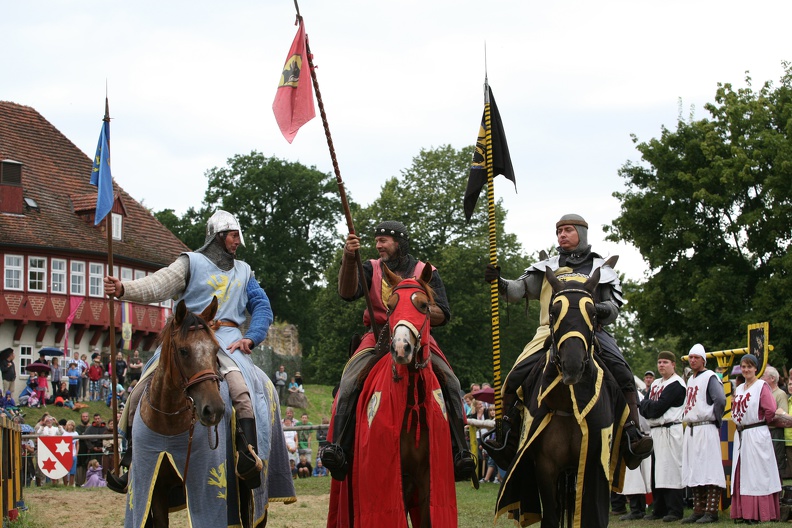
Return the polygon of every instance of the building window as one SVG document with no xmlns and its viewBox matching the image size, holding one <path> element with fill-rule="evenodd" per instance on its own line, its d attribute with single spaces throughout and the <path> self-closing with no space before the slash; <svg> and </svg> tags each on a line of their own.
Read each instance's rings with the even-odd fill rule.
<svg viewBox="0 0 792 528">
<path fill-rule="evenodd" d="M 135 270 L 134 272 L 134 276 L 135 280 L 141 279 L 142 278 L 146 276 L 146 272 L 142 270 Z"/>
<path fill-rule="evenodd" d="M 115 240 L 122 240 L 122 233 L 123 219 L 122 215 L 115 213 L 111 213 L 112 217 L 112 238 Z"/>
<path fill-rule="evenodd" d="M 99 263 L 89 263 L 89 295 L 93 297 L 103 297 L 103 291 L 104 265 Z"/>
<path fill-rule="evenodd" d="M 23 274 L 23 257 L 19 255 L 5 255 L 5 289 L 10 290 L 22 290 L 23 288 L 22 278 Z"/>
<path fill-rule="evenodd" d="M 70 293 L 73 295 L 85 296 L 85 262 L 77 261 L 71 261 L 70 285 L 71 283 Z"/>
<path fill-rule="evenodd" d="M 56 294 L 67 294 L 67 283 L 66 279 L 67 275 L 66 268 L 66 259 L 52 259 L 51 262 L 52 267 L 51 274 L 51 293 Z"/>
<path fill-rule="evenodd" d="M 46 286 L 47 282 L 46 277 L 46 269 L 47 263 L 46 258 L 40 257 L 28 256 L 28 291 L 35 292 L 46 292 Z"/>
<path fill-rule="evenodd" d="M 21 345 L 19 349 L 19 364 L 21 368 L 21 372 L 26 373 L 25 367 L 29 364 L 33 362 L 33 347 L 25 345 Z"/>
<path fill-rule="evenodd" d="M 123 281 L 129 281 L 133 280 L 133 270 L 130 268 L 121 267 L 121 272 L 120 279 L 123 283 Z"/>
</svg>

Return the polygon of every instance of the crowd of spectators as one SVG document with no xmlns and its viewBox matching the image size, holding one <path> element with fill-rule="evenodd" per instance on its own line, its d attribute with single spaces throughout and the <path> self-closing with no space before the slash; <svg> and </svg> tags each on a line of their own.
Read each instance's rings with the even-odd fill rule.
<svg viewBox="0 0 792 528">
<path fill-rule="evenodd" d="M 113 439 L 91 438 L 78 438 L 82 435 L 107 435 L 113 433 L 114 419 L 106 420 L 98 413 L 94 414 L 92 420 L 89 412 L 82 412 L 78 423 L 72 420 L 62 419 L 58 421 L 46 410 L 34 427 L 26 423 L 23 416 L 14 416 L 13 421 L 19 425 L 23 435 L 32 434 L 43 436 L 72 436 L 72 453 L 73 463 L 65 477 L 53 481 L 43 474 L 37 465 L 37 442 L 33 439 L 22 440 L 23 484 L 40 486 L 46 483 L 57 485 L 89 487 L 102 487 L 106 485 L 106 474 L 113 469 Z M 125 445 L 123 438 L 119 437 L 119 451 L 123 452 Z"/>
</svg>

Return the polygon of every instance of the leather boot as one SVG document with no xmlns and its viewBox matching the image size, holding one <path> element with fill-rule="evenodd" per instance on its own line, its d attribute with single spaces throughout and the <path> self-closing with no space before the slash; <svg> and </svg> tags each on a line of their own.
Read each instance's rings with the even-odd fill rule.
<svg viewBox="0 0 792 528">
<path fill-rule="evenodd" d="M 244 480 L 248 488 L 255 489 L 261 486 L 261 472 L 263 468 L 263 463 L 257 454 L 257 437 L 255 420 L 252 418 L 241 418 L 237 420 L 236 443 L 236 466 L 235 470 L 238 477 Z"/>
<path fill-rule="evenodd" d="M 447 409 L 448 419 L 451 436 L 451 440 L 455 481 L 461 481 L 472 480 L 474 485 L 478 484 L 478 478 L 476 474 L 477 463 L 473 455 L 468 449 L 468 445 L 465 437 L 463 417 L 457 416 L 458 411 L 453 404 L 448 404 Z"/>
<path fill-rule="evenodd" d="M 121 473 L 117 476 L 114 471 L 108 471 L 106 477 L 107 487 L 113 491 L 122 494 L 127 494 L 129 474 L 128 471 Z M 132 443 L 131 426 L 126 429 L 125 436 L 127 440 L 127 448 L 119 463 L 120 467 L 129 469 L 132 459 Z"/>
<path fill-rule="evenodd" d="M 627 442 L 627 451 L 625 458 L 628 469 L 636 469 L 640 464 L 642 460 L 650 456 L 653 451 L 653 441 L 651 437 L 643 434 L 638 427 L 639 419 L 639 414 L 637 404 L 637 393 L 633 391 L 623 393 L 629 409 L 628 421 L 624 424 L 624 431 Z"/>
<path fill-rule="evenodd" d="M 499 468 L 504 469 L 508 469 L 517 453 L 519 446 L 519 442 L 522 419 L 522 415 L 517 405 L 516 397 L 509 395 L 505 395 L 503 400 L 506 411 L 501 421 L 502 433 L 502 437 L 498 439 L 497 428 L 486 435 L 482 443 L 483 447 Z"/>
<path fill-rule="evenodd" d="M 354 420 L 349 414 L 335 414 L 333 421 L 333 442 L 328 444 L 321 449 L 319 454 L 323 464 L 327 468 L 330 473 L 332 478 L 339 481 L 344 481 L 346 478 L 351 465 L 352 455 L 352 442 L 354 442 L 354 431 L 355 427 Z"/>
</svg>

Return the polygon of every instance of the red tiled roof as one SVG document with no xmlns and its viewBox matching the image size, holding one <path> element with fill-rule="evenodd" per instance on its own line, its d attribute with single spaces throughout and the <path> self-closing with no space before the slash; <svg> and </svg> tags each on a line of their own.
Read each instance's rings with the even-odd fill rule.
<svg viewBox="0 0 792 528">
<path fill-rule="evenodd" d="M 96 206 L 96 188 L 89 183 L 93 161 L 33 108 L 10 102 L 0 101 L 0 160 L 9 159 L 23 163 L 22 180 L 24 196 L 35 200 L 40 211 L 31 210 L 22 215 L 0 214 L 0 245 L 44 246 L 48 248 L 94 252 L 107 255 L 106 235 L 100 227 L 84 220 L 85 216 L 77 214 L 90 212 Z M 182 252 L 190 250 L 140 204 L 114 182 L 116 201 L 115 211 L 123 210 L 126 214 L 123 225 L 123 240 L 113 240 L 114 256 L 152 264 L 156 267 L 169 264 Z"/>
</svg>

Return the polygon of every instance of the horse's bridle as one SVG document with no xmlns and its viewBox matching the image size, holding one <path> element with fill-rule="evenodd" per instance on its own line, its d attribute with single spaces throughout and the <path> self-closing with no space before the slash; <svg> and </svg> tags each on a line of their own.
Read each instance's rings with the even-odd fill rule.
<svg viewBox="0 0 792 528">
<path fill-rule="evenodd" d="M 425 369 L 431 359 L 430 354 L 426 354 L 423 362 L 419 362 L 419 356 L 422 348 L 428 350 L 429 347 L 428 338 L 426 343 L 423 343 L 423 335 L 428 332 L 430 325 L 430 313 L 427 309 L 424 319 L 419 328 L 414 327 L 411 323 L 408 327 L 416 337 L 418 344 L 415 355 L 415 365 L 416 370 Z M 395 294 L 398 290 L 408 290 L 406 289 L 416 290 L 426 294 L 426 292 L 417 281 L 411 280 L 409 284 L 404 284 L 405 281 L 402 281 L 393 288 L 391 295 Z M 390 328 L 390 318 L 393 313 L 389 308 L 387 311 L 387 323 L 392 335 L 392 328 Z M 411 295 L 409 301 L 412 306 Z"/>
<path fill-rule="evenodd" d="M 587 290 L 580 288 L 566 288 L 554 293 L 550 300 L 550 306 L 548 310 L 551 336 L 551 343 L 552 351 L 551 358 L 557 369 L 561 370 L 560 355 L 560 347 L 566 339 L 577 337 L 584 342 L 587 353 L 583 362 L 585 368 L 594 351 L 595 321 L 591 320 L 585 308 L 585 304 L 590 303 L 594 304 L 594 299 L 592 293 Z M 569 300 L 566 295 L 570 293 L 576 293 L 582 295 L 579 301 L 578 305 L 584 320 L 588 328 L 588 336 L 584 335 L 582 332 L 576 331 L 567 332 L 557 341 L 556 334 L 561 321 L 567 313 L 569 306 Z M 553 306 L 559 298 L 562 303 L 562 312 L 560 318 L 556 322 L 553 312 Z"/>
<path fill-rule="evenodd" d="M 174 412 L 167 412 L 159 409 L 153 405 L 148 394 L 148 384 L 146 388 L 146 393 L 149 404 L 154 411 L 167 416 L 175 416 L 192 409 L 194 413 L 194 400 L 187 394 L 187 390 L 191 387 L 206 381 L 215 381 L 219 385 L 222 378 L 215 369 L 204 369 L 194 374 L 188 378 L 184 372 L 180 363 L 176 359 L 176 353 L 171 353 L 171 363 L 175 365 L 181 377 L 182 383 L 181 389 L 187 401 L 187 405 L 183 408 Z M 190 326 L 189 331 L 202 330 L 206 328 L 203 324 L 195 326 Z M 172 332 L 173 337 L 177 332 Z"/>
</svg>

